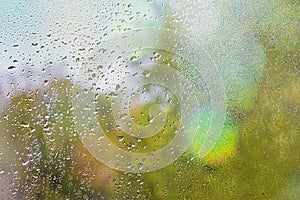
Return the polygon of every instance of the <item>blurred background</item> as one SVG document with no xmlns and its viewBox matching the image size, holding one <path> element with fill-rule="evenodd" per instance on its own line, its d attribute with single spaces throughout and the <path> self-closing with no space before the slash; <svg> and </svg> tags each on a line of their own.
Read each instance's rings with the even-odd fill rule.
<svg viewBox="0 0 300 200">
<path fill-rule="evenodd" d="M 238 0 L 198 0 L 192 1 L 143 0 L 139 1 L 127 0 L 88 0 L 49 0 L 0 0 L 0 178 L 0 199 L 300 199 L 300 116 L 299 13 L 300 3 L 296 0 L 255 0 L 247 2 Z M 133 137 L 119 130 L 114 121 L 110 103 L 117 89 L 135 87 L 134 83 L 120 81 L 137 75 L 140 80 L 154 73 L 153 66 L 161 64 L 167 65 L 181 72 L 195 87 L 202 109 L 193 111 L 202 119 L 190 119 L 190 124 L 200 126 L 190 148 L 172 164 L 157 171 L 146 173 L 131 173 L 115 170 L 103 164 L 94 157 L 82 143 L 73 111 L 72 96 L 75 86 L 87 90 L 94 88 L 98 120 L 107 137 L 118 147 L 130 152 L 143 152 L 154 151 L 169 143 L 175 135 L 180 123 L 178 99 L 166 88 L 156 85 L 144 86 L 140 92 L 134 94 L 130 114 L 133 121 L 143 127 L 153 122 L 149 108 L 155 104 L 163 104 L 167 114 L 164 126 L 155 136 L 145 139 Z M 173 30 L 174 34 L 166 36 L 162 34 L 160 40 L 166 40 L 172 48 L 176 47 L 175 42 L 184 37 L 203 47 L 217 68 L 224 82 L 227 109 L 225 122 L 220 136 L 213 149 L 204 158 L 198 155 L 206 132 L 211 120 L 210 95 L 203 78 L 196 73 L 188 60 L 183 60 L 171 52 L 166 52 L 151 40 L 151 32 L 143 38 L 136 38 L 131 42 L 145 44 L 153 48 L 148 51 L 128 51 L 126 55 L 116 61 L 112 58 L 112 65 L 100 66 L 96 57 L 103 42 L 122 34 L 147 27 Z M 146 63 L 151 63 L 151 67 L 141 69 L 136 66 L 150 66 Z M 188 49 L 194 49 L 192 44 Z"/>
</svg>

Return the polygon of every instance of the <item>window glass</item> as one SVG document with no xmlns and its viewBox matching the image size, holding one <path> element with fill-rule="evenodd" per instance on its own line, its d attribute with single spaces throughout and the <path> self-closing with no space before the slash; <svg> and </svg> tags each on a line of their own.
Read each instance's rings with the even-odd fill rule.
<svg viewBox="0 0 300 200">
<path fill-rule="evenodd" d="M 276 1 L 198 0 L 187 1 L 183 0 L 91 0 L 87 1 L 79 0 L 0 0 L 0 199 L 300 199 L 300 128 L 299 1 L 291 0 Z"/>
</svg>

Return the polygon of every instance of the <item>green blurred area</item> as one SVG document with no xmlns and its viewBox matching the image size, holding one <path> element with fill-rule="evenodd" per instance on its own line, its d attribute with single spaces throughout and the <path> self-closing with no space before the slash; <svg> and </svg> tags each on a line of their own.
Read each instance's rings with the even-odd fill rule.
<svg viewBox="0 0 300 200">
<path fill-rule="evenodd" d="M 300 142 L 300 88 L 299 1 L 283 1 L 271 4 L 272 14 L 268 20 L 252 19 L 251 28 L 264 51 L 266 57 L 266 61 L 261 79 L 257 83 L 254 94 L 247 106 L 240 106 L 242 100 L 231 104 L 228 110 L 228 116 L 221 137 L 216 146 L 208 156 L 202 159 L 197 157 L 197 153 L 201 144 L 201 132 L 189 151 L 169 166 L 158 171 L 142 174 L 135 174 L 125 173 L 110 169 L 92 157 L 83 145 L 75 129 L 70 96 L 72 85 L 69 80 L 55 81 L 49 86 L 41 90 L 20 94 L 12 98 L 7 109 L 1 113 L 0 123 L 2 139 L 0 143 L 1 155 L 1 166 L 15 177 L 13 189 L 19 198 L 32 199 L 215 199 L 299 199 Z M 154 137 L 141 141 L 126 134 L 113 129 L 113 117 L 110 112 L 104 116 L 99 114 L 99 121 L 103 129 L 107 131 L 107 136 L 120 147 L 135 152 L 139 152 L 159 149 L 173 138 L 179 120 L 175 108 L 169 115 L 164 128 Z M 137 108 L 131 113 L 137 123 L 144 126 L 149 123 L 149 104 L 144 107 Z M 99 113 L 109 110 L 110 95 L 98 97 Z M 241 95 L 247 95 L 248 91 L 244 91 Z M 166 27 L 173 26 L 167 23 Z M 147 150 L 143 149 L 147 145 Z"/>
</svg>

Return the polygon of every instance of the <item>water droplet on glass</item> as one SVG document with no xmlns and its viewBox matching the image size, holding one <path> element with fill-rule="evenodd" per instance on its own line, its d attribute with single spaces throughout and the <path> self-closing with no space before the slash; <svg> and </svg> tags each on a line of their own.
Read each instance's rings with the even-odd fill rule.
<svg viewBox="0 0 300 200">
<path fill-rule="evenodd" d="M 8 70 L 15 70 L 16 68 L 16 66 L 10 66 L 9 65 Z"/>
</svg>

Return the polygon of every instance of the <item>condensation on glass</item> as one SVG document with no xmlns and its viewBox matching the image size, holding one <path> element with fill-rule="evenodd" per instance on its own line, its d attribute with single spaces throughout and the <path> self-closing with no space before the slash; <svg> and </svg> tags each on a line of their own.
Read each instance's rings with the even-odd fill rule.
<svg viewBox="0 0 300 200">
<path fill-rule="evenodd" d="M 299 1 L 290 0 L 280 1 L 215 1 L 211 0 L 191 1 L 143 0 L 139 1 L 127 0 L 100 1 L 35 0 L 1 0 L 0 8 L 0 199 L 300 199 L 300 128 Z"/>
</svg>

